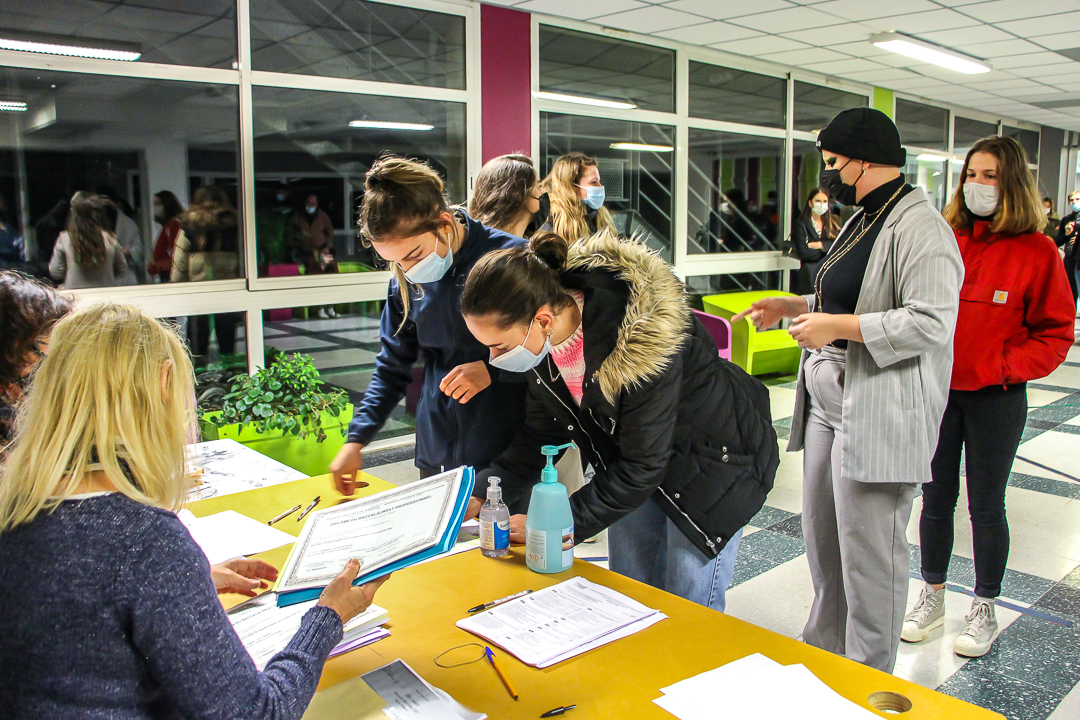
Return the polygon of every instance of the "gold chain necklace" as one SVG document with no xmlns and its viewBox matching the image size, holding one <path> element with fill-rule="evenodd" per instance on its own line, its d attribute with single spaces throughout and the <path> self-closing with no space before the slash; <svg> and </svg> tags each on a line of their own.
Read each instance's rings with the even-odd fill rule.
<svg viewBox="0 0 1080 720">
<path fill-rule="evenodd" d="M 890 206 L 906 185 L 902 184 L 878 211 L 871 217 L 865 213 L 860 220 L 860 227 L 856 234 L 852 234 L 853 239 L 849 242 L 845 242 L 836 253 L 827 256 L 815 279 L 814 287 L 815 293 L 815 312 L 822 312 L 823 301 L 822 292 L 823 279 L 826 273 L 835 265 L 866 235 L 869 230 Z"/>
</svg>

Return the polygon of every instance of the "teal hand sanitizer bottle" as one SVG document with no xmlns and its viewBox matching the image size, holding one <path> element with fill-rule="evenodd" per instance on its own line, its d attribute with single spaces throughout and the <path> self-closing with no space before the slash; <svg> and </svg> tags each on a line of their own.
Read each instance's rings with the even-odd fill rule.
<svg viewBox="0 0 1080 720">
<path fill-rule="evenodd" d="M 560 450 L 573 447 L 573 443 L 557 446 L 543 446 L 541 452 L 547 456 L 547 463 L 541 474 L 541 482 L 534 486 L 526 518 L 526 560 L 529 568 L 539 573 L 558 573 L 569 569 L 573 565 L 574 525 L 567 490 L 558 480 L 558 475 L 553 460 Z"/>
</svg>

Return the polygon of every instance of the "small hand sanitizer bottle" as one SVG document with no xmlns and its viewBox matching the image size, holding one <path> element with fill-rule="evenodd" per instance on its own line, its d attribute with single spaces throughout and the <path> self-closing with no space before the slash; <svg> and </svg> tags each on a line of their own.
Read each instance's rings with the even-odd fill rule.
<svg viewBox="0 0 1080 720">
<path fill-rule="evenodd" d="M 487 499 L 482 507 L 479 515 L 481 548 L 482 554 L 487 557 L 500 557 L 510 553 L 509 547 L 510 517 L 508 508 L 503 501 L 499 478 L 492 476 L 489 480 L 489 487 L 487 491 Z"/>
</svg>

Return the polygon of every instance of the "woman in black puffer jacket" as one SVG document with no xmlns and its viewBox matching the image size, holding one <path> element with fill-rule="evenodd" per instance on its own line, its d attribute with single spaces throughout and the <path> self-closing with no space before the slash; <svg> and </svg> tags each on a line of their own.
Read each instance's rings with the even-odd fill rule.
<svg viewBox="0 0 1080 720">
<path fill-rule="evenodd" d="M 539 233 L 527 246 L 493 252 L 478 262 L 468 277 L 461 302 L 467 324 L 479 341 L 490 347 L 493 366 L 528 373 L 527 421 L 510 446 L 476 480 L 478 498 L 492 474 L 503 479 L 504 495 L 512 511 L 521 512 L 545 462 L 540 446 L 574 441 L 597 474 L 570 498 L 577 538 L 587 538 L 608 527 L 611 569 L 699 603 L 723 611 L 742 528 L 760 510 L 778 467 L 778 448 L 766 388 L 735 365 L 720 359 L 709 333 L 691 314 L 682 286 L 668 265 L 640 244 L 603 232 L 569 246 L 557 234 Z M 511 519 L 512 537 L 524 534 L 524 515 Z"/>
</svg>

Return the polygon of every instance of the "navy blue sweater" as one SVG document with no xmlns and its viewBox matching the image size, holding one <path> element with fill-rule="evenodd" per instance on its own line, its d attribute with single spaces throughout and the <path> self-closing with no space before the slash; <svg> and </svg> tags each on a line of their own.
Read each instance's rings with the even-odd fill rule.
<svg viewBox="0 0 1080 720">
<path fill-rule="evenodd" d="M 216 595 L 207 560 L 175 515 L 116 494 L 66 501 L 55 511 L 0 536 L 0 718 L 184 718 L 188 719 L 300 718 L 313 695 L 327 654 L 342 637 L 342 625 L 335 611 L 322 606 L 309 610 L 289 646 L 271 660 L 263 673 L 258 672 L 235 633 Z"/>
<path fill-rule="evenodd" d="M 507 373 L 487 365 L 493 383 L 464 405 L 443 393 L 438 386 L 448 372 L 461 364 L 489 360 L 490 350 L 471 335 L 460 311 L 460 299 L 468 272 L 483 255 L 493 250 L 524 244 L 524 239 L 485 226 L 460 213 L 469 233 L 443 279 L 413 288 L 407 321 L 402 325 L 404 314 L 397 281 L 391 280 L 381 320 L 381 347 L 371 381 L 348 429 L 348 441 L 368 444 L 386 421 L 413 381 L 413 367 L 422 349 L 424 358 L 423 387 L 416 415 L 416 466 L 422 470 L 437 471 L 467 465 L 484 468 L 507 447 L 524 422 L 526 387 L 523 373 Z"/>
</svg>

